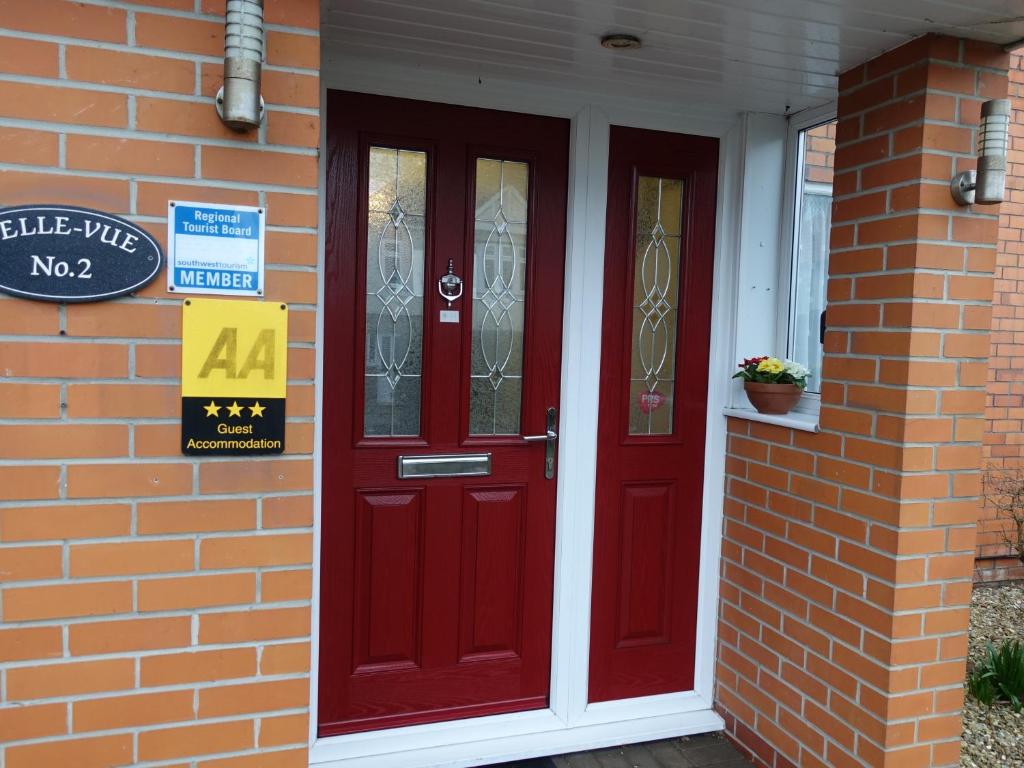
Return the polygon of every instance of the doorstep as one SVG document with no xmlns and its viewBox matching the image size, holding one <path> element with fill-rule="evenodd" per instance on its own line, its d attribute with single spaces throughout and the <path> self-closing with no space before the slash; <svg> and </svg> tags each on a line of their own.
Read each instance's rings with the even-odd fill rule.
<svg viewBox="0 0 1024 768">
<path fill-rule="evenodd" d="M 749 768 L 750 763 L 743 758 L 739 751 L 719 734 L 706 734 L 701 736 L 686 737 L 629 745 L 613 747 L 552 757 L 538 758 L 493 765 L 485 768 Z"/>
</svg>

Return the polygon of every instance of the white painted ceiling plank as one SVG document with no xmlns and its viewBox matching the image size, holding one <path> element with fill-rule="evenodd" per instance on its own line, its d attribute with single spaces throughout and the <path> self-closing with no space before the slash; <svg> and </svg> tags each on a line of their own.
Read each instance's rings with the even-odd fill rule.
<svg viewBox="0 0 1024 768">
<path fill-rule="evenodd" d="M 555 84 L 566 89 L 574 89 L 611 96 L 629 96 L 654 102 L 660 100 L 683 101 L 727 107 L 736 111 L 747 110 L 780 113 L 789 105 L 793 111 L 812 105 L 822 104 L 834 98 L 834 90 L 816 89 L 817 93 L 803 94 L 795 87 L 790 95 L 772 93 L 762 88 L 755 88 L 738 80 L 725 86 L 681 80 L 668 84 L 663 81 L 645 83 L 622 79 L 611 74 L 584 77 L 574 72 L 540 70 L 535 67 L 522 67 L 514 64 L 471 60 L 461 57 L 447 57 L 442 54 L 430 55 L 423 51 L 396 50 L 390 46 L 376 46 L 361 41 L 344 45 L 345 54 L 329 59 L 341 68 L 347 57 L 371 61 L 383 59 L 386 53 L 388 62 L 401 63 L 416 69 L 420 68 L 487 79 L 496 78 L 541 85 Z"/>
<path fill-rule="evenodd" d="M 580 23 L 589 23 L 604 27 L 604 31 L 629 27 L 641 31 L 663 29 L 721 42 L 749 43 L 749 35 L 778 39 L 776 44 L 784 52 L 792 45 L 797 49 L 807 41 L 828 42 L 864 52 L 877 50 L 880 44 L 878 31 L 811 23 L 801 18 L 780 18 L 733 9 L 714 7 L 690 14 L 682 14 L 674 6 L 671 13 L 663 13 L 647 8 L 620 8 L 600 5 L 596 0 L 587 0 L 585 15 L 559 12 L 559 4 L 547 4 L 542 8 L 525 8 L 499 0 L 446 0 L 443 5 L 428 6 L 408 0 L 354 0 L 342 4 L 335 0 L 332 10 L 348 10 L 376 6 L 382 10 L 373 12 L 400 25 L 410 12 L 429 11 L 448 16 L 450 26 L 463 29 L 486 28 L 498 20 L 515 22 L 533 30 L 561 29 L 569 33 L 579 33 Z M 890 47 L 909 37 L 910 33 L 884 33 L 882 45 Z"/>
<path fill-rule="evenodd" d="M 371 69 L 375 61 L 388 66 L 490 79 L 666 103 L 683 100 L 715 110 L 797 111 L 834 100 L 837 74 L 923 33 L 934 31 L 1004 43 L 1024 37 L 1024 2 L 1017 0 L 855 0 L 504 0 L 322 0 L 324 58 L 336 67 L 346 60 Z M 637 34 L 645 43 L 638 51 L 608 51 L 598 46 L 601 35 L 614 31 Z"/>
<path fill-rule="evenodd" d="M 594 42 L 594 49 L 611 57 L 617 53 L 597 48 L 596 44 L 607 31 L 607 26 L 588 19 L 581 20 L 575 32 L 551 26 L 544 28 L 529 27 L 519 23 L 495 19 L 486 24 L 486 33 L 473 28 L 466 17 L 447 14 L 436 9 L 405 8 L 402 24 L 397 26 L 393 18 L 375 13 L 380 10 L 376 3 L 352 1 L 344 11 L 333 11 L 327 16 L 325 28 L 342 30 L 359 26 L 361 18 L 393 29 L 413 25 L 448 30 L 453 34 L 503 40 L 514 40 L 523 45 L 535 45 L 562 49 L 571 55 L 578 51 L 582 42 L 588 38 Z M 693 35 L 681 34 L 660 28 L 644 33 L 644 49 L 627 54 L 632 58 L 643 58 L 653 53 L 716 61 L 723 57 L 762 66 L 834 75 L 840 49 L 833 44 L 815 43 L 798 52 L 779 51 L 753 47 L 748 39 L 726 44 Z"/>
<path fill-rule="evenodd" d="M 798 83 L 829 88 L 835 88 L 837 78 L 831 73 L 776 67 L 764 62 L 690 55 L 683 49 L 648 47 L 627 54 L 611 52 L 594 45 L 580 48 L 501 37 L 470 35 L 446 28 L 407 23 L 398 28 L 386 19 L 356 14 L 338 14 L 337 23 L 325 28 L 323 35 L 328 40 L 370 39 L 375 36 L 381 39 L 416 40 L 443 47 L 452 52 L 462 49 L 485 49 L 495 57 L 517 57 L 525 63 L 535 59 L 540 65 L 551 63 L 589 72 L 611 69 L 636 73 L 648 77 L 672 77 L 677 75 L 718 82 L 738 74 L 760 81 L 782 83 Z"/>
</svg>

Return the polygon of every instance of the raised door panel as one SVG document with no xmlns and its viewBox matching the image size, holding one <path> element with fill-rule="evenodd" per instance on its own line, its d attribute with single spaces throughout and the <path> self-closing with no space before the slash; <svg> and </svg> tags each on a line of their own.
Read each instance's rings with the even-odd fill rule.
<svg viewBox="0 0 1024 768">
<path fill-rule="evenodd" d="M 626 485 L 622 490 L 617 644 L 618 648 L 665 643 L 669 639 L 672 587 L 671 543 L 673 538 L 674 483 L 655 483 Z"/>
<path fill-rule="evenodd" d="M 421 605 L 423 590 L 422 559 L 423 506 L 421 491 L 361 492 L 357 497 L 355 585 L 356 605 L 354 626 L 355 674 L 377 672 L 418 666 L 420 657 Z"/>
<path fill-rule="evenodd" d="M 519 656 L 522 618 L 524 558 L 526 551 L 524 510 L 525 506 L 525 489 L 521 487 L 508 488 L 471 488 L 466 490 L 463 514 L 463 559 L 461 593 L 461 660 L 507 657 L 512 658 Z"/>
</svg>

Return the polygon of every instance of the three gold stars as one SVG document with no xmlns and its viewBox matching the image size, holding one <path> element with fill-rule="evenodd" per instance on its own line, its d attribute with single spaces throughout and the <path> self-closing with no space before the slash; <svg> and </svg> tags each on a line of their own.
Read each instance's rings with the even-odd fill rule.
<svg viewBox="0 0 1024 768">
<path fill-rule="evenodd" d="M 219 413 L 222 407 L 226 407 L 228 412 L 227 417 L 242 417 L 242 412 L 245 407 L 240 405 L 234 400 L 231 405 L 223 406 L 217 405 L 212 399 L 209 404 L 203 406 L 207 417 L 219 418 Z M 253 405 L 247 407 L 249 409 L 252 417 L 263 417 L 266 406 L 261 405 L 259 401 L 255 401 Z"/>
</svg>

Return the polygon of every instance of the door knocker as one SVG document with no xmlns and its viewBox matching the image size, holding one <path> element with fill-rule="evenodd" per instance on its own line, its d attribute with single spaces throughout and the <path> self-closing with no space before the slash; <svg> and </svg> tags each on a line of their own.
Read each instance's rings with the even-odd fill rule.
<svg viewBox="0 0 1024 768">
<path fill-rule="evenodd" d="M 458 275 L 454 274 L 453 261 L 450 259 L 448 263 L 448 272 L 438 280 L 438 289 L 440 294 L 447 302 L 449 309 L 452 305 L 453 301 L 457 300 L 463 295 L 463 281 Z"/>
</svg>

